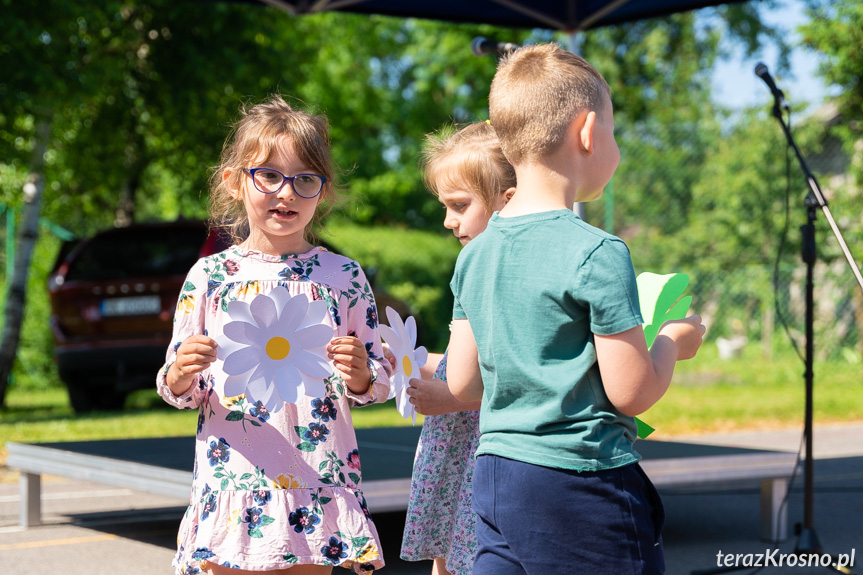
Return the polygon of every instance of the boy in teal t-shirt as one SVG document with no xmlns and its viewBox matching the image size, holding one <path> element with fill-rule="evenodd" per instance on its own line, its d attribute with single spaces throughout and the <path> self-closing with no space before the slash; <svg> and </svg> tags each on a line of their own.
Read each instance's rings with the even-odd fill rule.
<svg viewBox="0 0 863 575">
<path fill-rule="evenodd" d="M 478 544 L 473 573 L 501 575 L 535 573 L 664 573 L 661 531 L 663 516 L 661 501 L 637 462 L 635 417 L 659 400 L 669 385 L 675 362 L 695 356 L 705 330 L 698 315 L 662 325 L 650 351 L 645 341 L 632 262 L 624 242 L 585 223 L 570 210 L 574 202 L 597 200 L 619 163 L 609 88 L 602 76 L 581 58 L 551 44 L 520 48 L 501 62 L 491 87 L 490 118 L 517 176 L 516 192 L 506 206 L 491 219 L 485 232 L 461 251 L 451 285 L 455 297 L 454 318 L 449 348 L 450 390 L 460 401 L 482 399 L 474 492 Z"/>
</svg>

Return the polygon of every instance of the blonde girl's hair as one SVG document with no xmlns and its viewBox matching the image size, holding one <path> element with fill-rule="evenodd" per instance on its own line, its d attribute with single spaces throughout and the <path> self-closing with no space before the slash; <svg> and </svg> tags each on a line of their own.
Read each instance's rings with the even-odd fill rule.
<svg viewBox="0 0 863 575">
<path fill-rule="evenodd" d="M 422 153 L 421 166 L 427 188 L 438 198 L 443 189 L 464 189 L 473 193 L 481 200 L 490 215 L 496 199 L 510 188 L 516 185 L 515 171 L 502 152 L 499 140 L 493 127 L 488 122 L 477 122 L 457 130 L 455 126 L 447 126 L 435 133 L 428 135 Z"/>
<path fill-rule="evenodd" d="M 489 98 L 490 119 L 500 138 L 502 148 L 507 158 L 515 165 L 547 156 L 557 150 L 563 142 L 568 128 L 577 115 L 584 110 L 601 112 L 605 106 L 605 97 L 610 94 L 610 88 L 600 73 L 582 58 L 552 43 L 522 47 L 501 60 L 492 83 Z"/>
<path fill-rule="evenodd" d="M 294 108 L 278 95 L 274 95 L 265 101 L 250 107 L 245 103 L 240 110 L 240 117 L 223 145 L 219 164 L 213 168 L 210 178 L 210 226 L 225 230 L 235 244 L 241 242 L 249 235 L 249 221 L 244 206 L 242 197 L 234 197 L 231 190 L 243 189 L 243 179 L 249 176 L 242 170 L 266 164 L 278 148 L 286 146 L 310 171 L 325 177 L 327 181 L 320 193 L 320 201 L 310 225 L 305 230 L 306 241 L 316 242 L 316 232 L 325 217 L 331 210 L 336 198 L 335 177 L 337 168 L 331 156 L 328 121 L 326 117 Z M 225 169 L 231 170 L 228 180 L 222 178 Z"/>
</svg>

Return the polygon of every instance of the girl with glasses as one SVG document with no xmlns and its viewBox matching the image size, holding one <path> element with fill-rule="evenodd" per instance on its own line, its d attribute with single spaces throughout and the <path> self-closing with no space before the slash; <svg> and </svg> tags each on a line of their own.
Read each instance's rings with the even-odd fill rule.
<svg viewBox="0 0 863 575">
<path fill-rule="evenodd" d="M 364 574 L 384 566 L 379 539 L 362 494 L 360 458 L 348 408 L 387 400 L 390 380 L 382 365 L 375 300 L 359 264 L 315 245 L 312 231 L 332 205 L 334 170 L 326 118 L 293 108 L 277 95 L 263 103 L 243 111 L 211 177 L 211 221 L 227 230 L 236 244 L 223 252 L 200 259 L 189 272 L 175 314 L 173 341 L 156 381 L 160 396 L 180 409 L 199 409 L 193 490 L 190 503 L 180 527 L 174 565 L 177 574 L 200 573 L 240 575 L 246 573 L 329 574 L 335 564 Z"/>
</svg>

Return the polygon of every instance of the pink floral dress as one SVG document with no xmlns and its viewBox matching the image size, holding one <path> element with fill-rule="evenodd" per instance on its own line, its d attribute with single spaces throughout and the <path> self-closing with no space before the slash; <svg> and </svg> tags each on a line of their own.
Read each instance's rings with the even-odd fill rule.
<svg viewBox="0 0 863 575">
<path fill-rule="evenodd" d="M 410 496 L 400 557 L 408 561 L 431 560 L 438 557 L 445 559 L 447 570 L 456 575 L 471 575 L 476 548 L 475 516 L 472 510 L 472 479 L 475 463 L 474 457 L 479 441 L 479 411 L 466 411 L 426 417 L 420 437 L 414 463 Z M 445 354 L 436 371 L 435 378 L 446 381 L 446 368 L 447 358 Z"/>
<path fill-rule="evenodd" d="M 361 488 L 361 465 L 349 407 L 387 400 L 389 380 L 380 360 L 382 354 L 374 296 L 358 263 L 319 247 L 300 255 L 274 256 L 235 247 L 198 261 L 189 273 L 178 302 L 174 323 L 173 342 L 156 382 L 160 395 L 169 403 L 183 409 L 199 409 L 191 502 L 180 525 L 174 567 L 177 574 L 201 573 L 205 562 L 256 571 L 282 569 L 301 564 L 338 565 L 364 574 L 384 566 L 378 534 L 368 512 Z M 221 337 L 223 325 L 231 320 L 227 305 L 234 300 L 250 301 L 257 295 L 283 285 L 292 297 L 304 293 L 309 300 L 325 300 L 329 311 L 322 321 L 332 326 L 337 336 L 354 335 L 366 344 L 373 381 L 368 392 L 360 396 L 352 394 L 330 362 L 331 375 L 324 380 L 326 392 L 321 398 L 301 394 L 295 403 L 282 403 L 280 409 L 270 413 L 260 401 L 251 404 L 243 394 L 226 398 L 223 392 L 226 378 L 221 361 L 214 362 L 183 396 L 175 397 L 164 381 L 179 344 L 193 333 Z"/>
</svg>

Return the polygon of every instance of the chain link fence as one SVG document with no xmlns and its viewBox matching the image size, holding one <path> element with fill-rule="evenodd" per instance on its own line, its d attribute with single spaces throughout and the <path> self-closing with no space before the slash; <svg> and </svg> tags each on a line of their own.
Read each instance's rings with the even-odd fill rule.
<svg viewBox="0 0 863 575">
<path fill-rule="evenodd" d="M 765 358 L 794 346 L 801 356 L 805 353 L 806 267 L 801 256 L 801 226 L 807 219 L 803 201 L 807 191 L 799 164 L 786 150 L 774 118 L 752 115 L 739 121 L 753 121 L 757 127 L 720 127 L 715 144 L 705 143 L 709 136 L 685 134 L 679 125 L 651 126 L 648 138 L 641 129 L 635 137 L 625 132 L 618 135 L 622 161 L 602 201 L 584 205 L 586 220 L 623 238 L 631 249 L 636 272 L 649 271 L 657 273 L 685 272 L 690 276 L 691 311 L 701 314 L 708 328 L 707 344 L 717 346 L 721 358 L 737 355 L 744 346 L 758 346 Z M 816 359 L 863 363 L 863 293 L 820 208 L 815 213 L 817 260 L 814 270 L 814 343 Z M 808 138 L 802 152 L 830 202 L 830 208 L 860 268 L 863 252 L 863 194 L 847 172 L 852 161 L 830 130 L 837 120 L 814 115 L 802 129 Z M 753 138 L 764 138 L 765 144 L 754 144 Z"/>
</svg>

